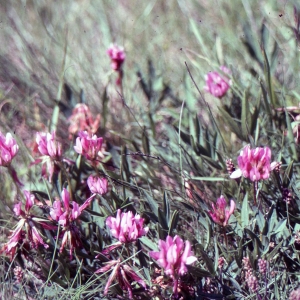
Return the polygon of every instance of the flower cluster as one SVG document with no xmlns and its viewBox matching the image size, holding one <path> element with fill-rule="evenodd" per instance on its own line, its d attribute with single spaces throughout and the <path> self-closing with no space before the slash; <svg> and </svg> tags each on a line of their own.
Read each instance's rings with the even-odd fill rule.
<svg viewBox="0 0 300 300">
<path fill-rule="evenodd" d="M 110 228 L 112 235 L 122 243 L 126 243 L 134 241 L 139 238 L 147 234 L 149 229 L 148 227 L 143 227 L 144 223 L 144 219 L 138 214 L 134 215 L 131 211 L 122 214 L 120 209 L 118 209 L 116 218 L 109 216 L 106 221 L 106 225 Z"/>
<path fill-rule="evenodd" d="M 149 254 L 153 259 L 157 261 L 158 265 L 164 269 L 166 274 L 175 280 L 174 281 L 173 292 L 177 295 L 178 275 L 184 275 L 187 271 L 186 265 L 193 264 L 197 259 L 193 254 L 191 250 L 191 245 L 189 241 L 184 242 L 180 237 L 176 235 L 173 239 L 171 236 L 167 236 L 166 241 L 160 239 L 158 243 L 159 251 L 150 251 Z"/>
<path fill-rule="evenodd" d="M 218 98 L 222 98 L 227 92 L 230 87 L 231 83 L 231 80 L 226 77 L 227 76 L 222 75 L 215 71 L 206 74 L 205 76 L 206 84 L 203 88 L 212 95 Z M 225 66 L 221 66 L 220 68 L 223 73 L 228 74 L 230 74 L 230 70 L 226 67 Z"/>
<path fill-rule="evenodd" d="M 107 193 L 108 189 L 108 183 L 106 178 L 100 178 L 96 176 L 90 175 L 87 180 L 87 184 L 91 192 L 90 193 L 103 195 Z"/>
<path fill-rule="evenodd" d="M 277 162 L 271 162 L 271 152 L 270 148 L 266 147 L 262 148 L 263 147 L 258 147 L 252 150 L 248 144 L 241 152 L 237 160 L 238 162 L 239 169 L 235 170 L 230 176 L 232 178 L 237 178 L 242 176 L 248 178 L 252 181 L 258 181 L 264 179 L 268 179 L 272 170 L 277 166 Z"/>
<path fill-rule="evenodd" d="M 123 63 L 126 57 L 126 55 L 124 49 L 124 48 L 114 44 L 111 44 L 109 48 L 107 49 L 107 53 L 109 56 L 111 60 L 111 68 L 116 71 L 120 70 Z"/>
<path fill-rule="evenodd" d="M 213 202 L 212 205 L 212 210 L 208 212 L 214 222 L 222 226 L 226 226 L 230 217 L 233 213 L 235 209 L 235 203 L 232 199 L 230 202 L 230 208 L 228 209 L 226 209 L 227 204 L 225 199 L 224 196 L 221 196 L 221 197 L 217 199 L 216 206 Z"/>
<path fill-rule="evenodd" d="M 16 142 L 14 138 L 12 137 L 11 133 L 7 133 L 5 137 L 0 131 L 0 166 L 8 166 L 17 153 L 19 149 L 19 147 Z"/>
<path fill-rule="evenodd" d="M 96 160 L 98 156 L 102 146 L 103 140 L 102 136 L 98 138 L 95 134 L 91 136 L 87 131 L 82 131 L 77 135 L 79 135 L 76 140 L 76 144 L 74 147 L 75 151 L 79 154 L 83 155 L 85 157 L 89 160 Z"/>
</svg>

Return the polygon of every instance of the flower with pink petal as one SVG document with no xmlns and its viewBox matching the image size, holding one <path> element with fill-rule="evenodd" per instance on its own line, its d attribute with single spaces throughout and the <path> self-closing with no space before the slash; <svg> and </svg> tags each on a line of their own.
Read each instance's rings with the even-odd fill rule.
<svg viewBox="0 0 300 300">
<path fill-rule="evenodd" d="M 193 254 L 191 250 L 191 245 L 189 241 L 184 242 L 180 237 L 176 235 L 173 239 L 171 236 L 167 236 L 166 241 L 162 240 L 159 240 L 158 244 L 160 251 L 150 251 L 148 255 L 158 262 L 156 263 L 165 270 L 165 274 L 169 275 L 174 281 L 173 291 L 176 296 L 177 293 L 178 279 L 180 275 L 184 275 L 187 271 L 186 265 L 190 265 L 197 261 L 197 258 Z"/>
<path fill-rule="evenodd" d="M 111 44 L 109 48 L 107 49 L 107 53 L 109 56 L 111 60 L 111 68 L 116 71 L 120 70 L 122 65 L 123 64 L 126 57 L 126 55 L 124 49 L 124 48 L 114 44 Z"/>
<path fill-rule="evenodd" d="M 225 199 L 224 196 L 221 195 L 220 199 L 219 197 L 216 204 L 212 203 L 212 210 L 208 212 L 214 222 L 222 226 L 226 226 L 230 217 L 233 213 L 235 209 L 235 203 L 232 199 L 230 202 L 230 208 L 228 209 L 226 209 L 227 204 Z"/>
<path fill-rule="evenodd" d="M 91 112 L 89 107 L 86 104 L 82 103 L 78 103 L 75 107 L 72 112 L 72 114 L 68 120 L 70 124 L 70 125 L 68 129 L 70 135 L 70 139 L 72 139 L 73 135 L 74 135 L 80 131 L 86 131 L 90 134 L 95 134 L 99 126 L 100 120 L 100 116 L 98 113 L 95 119 Z"/>
<path fill-rule="evenodd" d="M 80 216 L 83 211 L 91 202 L 95 195 L 93 195 L 89 198 L 80 206 L 74 201 L 70 202 L 70 195 L 67 189 L 64 188 L 61 195 L 62 201 L 58 200 L 54 201 L 51 209 L 50 210 L 50 215 L 53 220 L 57 221 L 62 228 L 62 241 L 60 249 L 61 253 L 67 244 L 69 247 L 70 258 L 72 258 L 72 254 L 74 249 L 82 246 L 79 230 L 73 222 Z"/>
<path fill-rule="evenodd" d="M 0 166 L 8 166 L 17 153 L 19 149 L 19 147 L 16 142 L 14 138 L 12 137 L 11 133 L 7 133 L 5 137 L 0 131 Z"/>
<path fill-rule="evenodd" d="M 211 72 L 210 72 L 206 75 L 205 76 L 206 84 L 204 87 L 205 90 L 214 96 L 218 98 L 222 98 L 226 93 L 230 87 L 231 83 L 231 80 L 227 77 L 226 76 L 215 71 Z M 228 74 L 230 74 L 230 70 L 226 67 L 225 66 L 221 66 L 220 68 L 223 73 Z"/>
<path fill-rule="evenodd" d="M 118 209 L 116 218 L 109 216 L 106 221 L 106 225 L 109 227 L 111 232 L 114 237 L 118 239 L 121 243 L 125 243 L 134 241 L 143 236 L 147 234 L 149 229 L 148 227 L 143 228 L 144 220 L 141 216 L 136 213 L 135 217 L 131 211 L 122 214 L 120 209 Z"/>
<path fill-rule="evenodd" d="M 107 193 L 108 189 L 108 183 L 106 178 L 100 178 L 96 176 L 90 175 L 87 180 L 87 183 L 90 190 L 92 194 L 98 194 L 103 195 Z"/>
<path fill-rule="evenodd" d="M 136 282 L 138 283 L 146 289 L 146 284 L 130 266 L 126 264 L 121 264 L 121 260 L 119 259 L 117 260 L 112 260 L 106 263 L 106 265 L 95 272 L 95 274 L 101 273 L 105 273 L 111 269 L 112 271 L 110 276 L 109 277 L 104 289 L 104 295 L 107 295 L 110 286 L 114 279 L 118 279 L 117 280 L 121 288 L 128 291 L 129 299 L 133 299 L 133 293 L 131 283 L 135 281 Z"/>
<path fill-rule="evenodd" d="M 95 134 L 91 136 L 87 131 L 82 131 L 78 133 L 79 137 L 76 140 L 76 144 L 74 147 L 75 151 L 79 154 L 83 155 L 84 156 L 89 160 L 96 160 L 102 147 L 103 139 L 102 137 L 98 138 Z"/>
<path fill-rule="evenodd" d="M 263 147 L 258 147 L 252 150 L 248 144 L 241 152 L 237 160 L 238 162 L 239 169 L 235 170 L 230 176 L 230 178 L 238 178 L 242 176 L 248 178 L 252 181 L 258 181 L 264 179 L 268 179 L 272 170 L 277 166 L 277 162 L 271 162 L 271 152 L 270 148 L 266 147 L 262 148 Z"/>
</svg>

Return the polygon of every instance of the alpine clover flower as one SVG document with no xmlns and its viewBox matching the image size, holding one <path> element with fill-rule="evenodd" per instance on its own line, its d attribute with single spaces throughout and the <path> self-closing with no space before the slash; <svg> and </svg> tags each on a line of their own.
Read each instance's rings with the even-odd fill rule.
<svg viewBox="0 0 300 300">
<path fill-rule="evenodd" d="M 72 136 L 76 134 L 80 131 L 86 131 L 90 134 L 94 134 L 97 130 L 99 126 L 100 120 L 100 114 L 97 114 L 96 118 L 93 118 L 92 114 L 89 107 L 85 104 L 82 103 L 78 103 L 73 110 L 71 115 L 68 120 L 70 124 L 69 128 L 68 129 L 70 135 L 69 138 L 72 139 Z"/>
<path fill-rule="evenodd" d="M 106 178 L 100 178 L 96 176 L 90 175 L 87 180 L 87 183 L 90 190 L 92 194 L 98 194 L 102 195 L 107 193 L 108 187 L 108 183 Z"/>
<path fill-rule="evenodd" d="M 222 98 L 226 93 L 230 87 L 231 83 L 231 80 L 224 75 L 219 73 L 215 71 L 211 72 L 210 72 L 206 75 L 205 76 L 206 84 L 203 88 L 212 95 L 218 98 Z M 226 67 L 225 66 L 221 66 L 220 68 L 223 73 L 230 74 L 230 70 Z"/>
<path fill-rule="evenodd" d="M 173 291 L 176 296 L 177 293 L 178 279 L 178 275 L 184 275 L 187 271 L 186 265 L 193 264 L 197 259 L 193 254 L 191 250 L 191 245 L 189 241 L 185 241 L 185 244 L 180 237 L 176 235 L 174 238 L 167 236 L 166 241 L 162 240 L 158 242 L 159 251 L 150 251 L 148 255 L 158 262 L 156 263 L 165 270 L 165 274 L 170 276 L 174 281 Z"/>
<path fill-rule="evenodd" d="M 145 288 L 146 290 L 146 285 L 145 283 L 128 264 L 121 264 L 121 260 L 119 259 L 117 260 L 112 260 L 106 263 L 106 265 L 95 272 L 95 274 L 100 273 L 104 273 L 112 269 L 111 275 L 109 277 L 104 289 L 104 295 L 107 295 L 110 286 L 113 280 L 116 279 L 123 290 L 127 289 L 129 295 L 129 299 L 133 299 L 133 293 L 131 285 L 131 282 L 135 281 Z"/>
<path fill-rule="evenodd" d="M 56 134 L 54 130 L 50 135 L 50 133 L 38 132 L 36 134 L 36 141 L 38 149 L 42 156 L 41 158 L 35 161 L 35 163 L 37 163 L 42 162 L 43 166 L 42 167 L 42 175 L 43 177 L 47 177 L 47 173 L 49 175 L 48 180 L 49 178 L 50 183 L 55 169 L 55 161 L 59 161 L 61 158 L 62 154 L 61 143 L 59 143 L 56 139 Z"/>
<path fill-rule="evenodd" d="M 111 68 L 116 71 L 119 71 L 125 59 L 126 55 L 124 49 L 124 48 L 114 44 L 111 44 L 109 48 L 107 49 L 107 53 L 109 56 L 111 60 Z"/>
<path fill-rule="evenodd" d="M 82 131 L 78 133 L 79 137 L 76 140 L 76 144 L 74 147 L 75 151 L 79 154 L 83 155 L 84 156 L 89 160 L 96 160 L 98 156 L 102 146 L 103 140 L 102 136 L 98 138 L 96 135 L 91 135 L 86 131 Z"/>
<path fill-rule="evenodd" d="M 12 137 L 11 133 L 7 133 L 5 137 L 0 131 L 0 166 L 8 166 L 17 153 L 19 149 L 19 147 L 16 142 L 14 138 Z"/>
<path fill-rule="evenodd" d="M 241 152 L 237 160 L 238 162 L 239 169 L 235 170 L 230 176 L 230 178 L 238 178 L 242 176 L 249 179 L 254 182 L 264 179 L 268 179 L 270 175 L 270 171 L 272 171 L 276 166 L 278 162 L 271 162 L 271 152 L 270 148 L 266 147 L 262 148 L 263 147 L 258 147 L 252 150 L 248 144 Z"/>
<path fill-rule="evenodd" d="M 94 197 L 94 194 L 89 198 L 80 206 L 74 201 L 70 202 L 70 195 L 67 189 L 64 188 L 61 194 L 62 202 L 59 200 L 54 201 L 52 206 L 50 210 L 50 215 L 52 219 L 58 222 L 62 229 L 62 240 L 60 250 L 61 253 L 67 244 L 69 247 L 70 258 L 72 258 L 72 253 L 75 248 L 82 245 L 80 237 L 80 233 L 74 222 L 81 214 L 85 208 L 89 205 Z"/>
<path fill-rule="evenodd" d="M 118 209 L 116 218 L 110 216 L 106 220 L 106 224 L 110 229 L 112 235 L 122 243 L 132 242 L 143 236 L 147 234 L 149 229 L 148 227 L 143 228 L 144 220 L 141 216 L 136 213 L 135 217 L 131 211 L 122 214 L 120 209 Z"/>
<path fill-rule="evenodd" d="M 26 240 L 34 247 L 38 247 L 40 244 L 46 248 L 50 247 L 44 242 L 40 232 L 39 227 L 40 226 L 46 229 L 56 229 L 57 227 L 53 225 L 49 224 L 49 220 L 40 217 L 36 217 L 30 213 L 30 211 L 34 204 L 35 199 L 34 195 L 27 191 L 24 191 L 26 201 L 24 211 L 22 208 L 22 202 L 15 204 L 14 209 L 14 213 L 19 219 L 19 220 L 15 228 L 9 238 L 9 241 L 0 249 L 0 253 L 5 252 L 6 255 L 11 255 L 12 260 L 19 246 Z"/>
<path fill-rule="evenodd" d="M 208 212 L 213 221 L 218 224 L 222 226 L 226 226 L 230 217 L 233 213 L 235 208 L 235 202 L 232 200 L 230 200 L 230 208 L 228 209 L 226 209 L 227 204 L 225 199 L 223 195 L 221 195 L 221 197 L 217 199 L 216 206 L 213 202 L 212 205 L 212 210 Z"/>
</svg>

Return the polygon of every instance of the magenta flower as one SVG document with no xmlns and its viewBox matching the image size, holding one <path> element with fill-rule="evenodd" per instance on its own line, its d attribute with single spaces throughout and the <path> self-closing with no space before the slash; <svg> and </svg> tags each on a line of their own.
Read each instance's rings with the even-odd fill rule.
<svg viewBox="0 0 300 300">
<path fill-rule="evenodd" d="M 54 201 L 51 209 L 50 210 L 50 215 L 53 220 L 57 221 L 62 228 L 62 241 L 60 249 L 61 253 L 67 244 L 69 247 L 70 258 L 72 258 L 72 253 L 75 248 L 83 246 L 82 245 L 79 231 L 75 224 L 73 224 L 76 219 L 80 216 L 82 212 L 91 202 L 94 197 L 94 194 L 89 198 L 80 206 L 74 201 L 70 202 L 70 195 L 68 191 L 64 188 L 61 195 L 62 201 L 58 200 Z M 63 207 L 61 205 L 63 202 Z"/>
<path fill-rule="evenodd" d="M 116 71 L 119 71 L 125 59 L 126 55 L 123 47 L 118 46 L 114 44 L 111 44 L 109 48 L 107 49 L 107 53 L 109 56 L 111 60 L 111 68 Z"/>
<path fill-rule="evenodd" d="M 116 218 L 109 216 L 106 221 L 106 225 L 109 227 L 111 232 L 114 237 L 118 239 L 121 243 L 125 243 L 134 241 L 139 238 L 147 234 L 149 229 L 148 227 L 143 228 L 144 220 L 136 213 L 135 217 L 131 211 L 122 214 L 120 209 L 118 209 Z"/>
<path fill-rule="evenodd" d="M 74 147 L 75 151 L 79 154 L 83 155 L 84 156 L 89 160 L 96 160 L 101 149 L 103 141 L 102 137 L 99 138 L 95 135 L 90 136 L 90 134 L 86 131 L 82 131 L 78 133 L 79 137 L 76 140 L 76 144 Z"/>
<path fill-rule="evenodd" d="M 30 211 L 34 204 L 35 199 L 34 195 L 27 191 L 24 191 L 26 201 L 24 211 L 22 208 L 22 202 L 17 203 L 14 207 L 14 211 L 15 215 L 19 218 L 19 220 L 8 241 L 0 251 L 0 253 L 5 252 L 7 255 L 10 254 L 12 259 L 18 247 L 22 244 L 25 237 L 33 247 L 37 247 L 41 245 L 47 248 L 49 247 L 44 241 L 39 229 L 39 225 L 40 226 L 46 229 L 56 229 L 57 227 L 53 225 L 49 224 L 49 220 L 38 217 L 31 215 Z"/>
<path fill-rule="evenodd" d="M 90 193 L 103 195 L 107 193 L 108 189 L 108 183 L 106 178 L 100 178 L 96 176 L 92 176 L 92 175 L 88 177 L 87 182 L 89 188 L 91 192 Z"/>
<path fill-rule="evenodd" d="M 36 134 L 36 142 L 38 146 L 39 151 L 42 155 L 47 156 L 54 160 L 59 160 L 61 157 L 62 153 L 61 149 L 61 145 L 60 143 L 56 141 L 56 134 L 54 130 L 51 135 L 50 133 L 38 132 Z"/>
<path fill-rule="evenodd" d="M 230 202 L 230 208 L 228 209 L 226 209 L 227 204 L 225 199 L 224 196 L 220 195 L 222 196 L 217 200 L 216 207 L 214 203 L 212 203 L 212 210 L 208 212 L 214 222 L 222 226 L 226 226 L 230 217 L 233 213 L 235 209 L 235 203 L 232 199 Z"/>
<path fill-rule="evenodd" d="M 238 178 L 242 176 L 248 178 L 252 181 L 258 181 L 264 179 L 268 179 L 270 175 L 270 171 L 272 171 L 276 166 L 278 162 L 271 162 L 271 152 L 270 148 L 266 147 L 262 148 L 263 147 L 258 147 L 254 149 L 250 149 L 250 145 L 248 145 L 241 151 L 237 160 L 238 162 L 239 169 L 235 170 L 230 176 L 230 178 Z"/>
<path fill-rule="evenodd" d="M 226 93 L 230 87 L 231 83 L 231 80 L 224 75 L 219 73 L 215 71 L 211 72 L 210 72 L 206 75 L 205 76 L 206 84 L 204 87 L 205 90 L 214 96 L 218 98 L 222 98 Z M 230 74 L 230 70 L 226 67 L 225 66 L 221 66 L 220 68 L 224 73 L 229 74 Z"/>
<path fill-rule="evenodd" d="M 11 133 L 7 133 L 5 137 L 0 131 L 0 166 L 8 166 L 17 153 L 19 149 L 19 147 L 16 142 L 14 138 L 12 137 Z"/>
<path fill-rule="evenodd" d="M 108 280 L 104 289 L 104 295 L 107 295 L 110 286 L 113 280 L 116 279 L 123 290 L 127 290 L 129 295 L 129 299 L 133 299 L 133 295 L 132 291 L 131 282 L 135 281 L 145 288 L 146 288 L 146 284 L 145 283 L 136 273 L 130 266 L 125 264 L 121 264 L 121 260 L 119 259 L 117 260 L 112 260 L 106 263 L 106 265 L 95 272 L 95 274 L 102 273 L 104 273 L 112 269 L 112 272 L 108 279 Z"/>
<path fill-rule="evenodd" d="M 165 274 L 169 275 L 174 281 L 173 291 L 176 296 L 177 292 L 178 280 L 178 275 L 184 275 L 187 271 L 186 265 L 193 264 L 197 259 L 193 254 L 191 250 L 191 245 L 189 241 L 184 242 L 177 234 L 174 238 L 167 236 L 166 241 L 159 240 L 158 244 L 160 251 L 150 251 L 148 255 L 158 262 L 156 263 L 165 270 Z"/>
</svg>

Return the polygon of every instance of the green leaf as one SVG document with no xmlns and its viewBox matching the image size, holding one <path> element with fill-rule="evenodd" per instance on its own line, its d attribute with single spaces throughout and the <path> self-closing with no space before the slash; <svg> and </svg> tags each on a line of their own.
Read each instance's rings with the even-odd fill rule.
<svg viewBox="0 0 300 300">
<path fill-rule="evenodd" d="M 274 234 L 276 234 L 283 231 L 285 229 L 286 229 L 287 220 L 286 218 L 281 220 L 277 223 L 277 224 L 274 230 Z"/>
<path fill-rule="evenodd" d="M 168 224 L 169 224 L 170 220 L 170 205 L 167 193 L 168 192 L 164 191 L 163 198 L 163 213 L 164 211 L 165 218 Z"/>
<path fill-rule="evenodd" d="M 293 175 L 293 165 L 294 161 L 292 160 L 289 164 L 285 171 L 283 178 L 283 186 L 287 188 L 288 187 L 289 187 L 291 180 L 291 179 Z"/>
<path fill-rule="evenodd" d="M 213 261 L 211 259 L 204 250 L 203 246 L 201 244 L 197 244 L 196 247 L 197 250 L 200 251 L 202 258 L 204 261 L 209 272 L 210 272 L 211 276 L 214 276 L 215 274 L 215 270 Z"/>
<path fill-rule="evenodd" d="M 241 219 L 242 227 L 244 228 L 248 226 L 249 224 L 249 214 L 248 197 L 248 192 L 246 192 L 246 193 L 243 200 L 241 214 Z"/>
<path fill-rule="evenodd" d="M 149 193 L 144 190 L 143 192 L 147 200 L 147 202 L 149 205 L 152 213 L 154 213 L 158 218 L 158 205 L 157 203 Z"/>
<path fill-rule="evenodd" d="M 177 226 L 177 224 L 179 220 L 179 212 L 176 210 L 175 210 L 172 215 L 171 220 L 170 218 L 169 229 L 168 235 L 172 236 L 173 235 L 173 231 Z"/>
<path fill-rule="evenodd" d="M 247 91 L 244 91 L 244 94 L 242 98 L 242 104 L 241 123 L 241 127 L 243 136 L 246 141 L 248 139 L 248 135 L 250 135 L 251 120 L 251 116 L 249 108 L 249 100 L 247 99 L 248 95 L 247 96 Z"/>
<path fill-rule="evenodd" d="M 189 265 L 187 265 L 188 272 L 192 274 L 197 277 L 212 277 L 211 273 L 204 269 L 197 267 Z"/>
<path fill-rule="evenodd" d="M 243 140 L 243 136 L 240 125 L 238 125 L 236 121 L 235 122 L 231 116 L 230 116 L 228 112 L 221 107 L 219 107 L 219 110 L 224 123 L 226 123 L 227 126 L 229 126 L 230 130 L 236 134 L 239 138 Z"/>
</svg>

